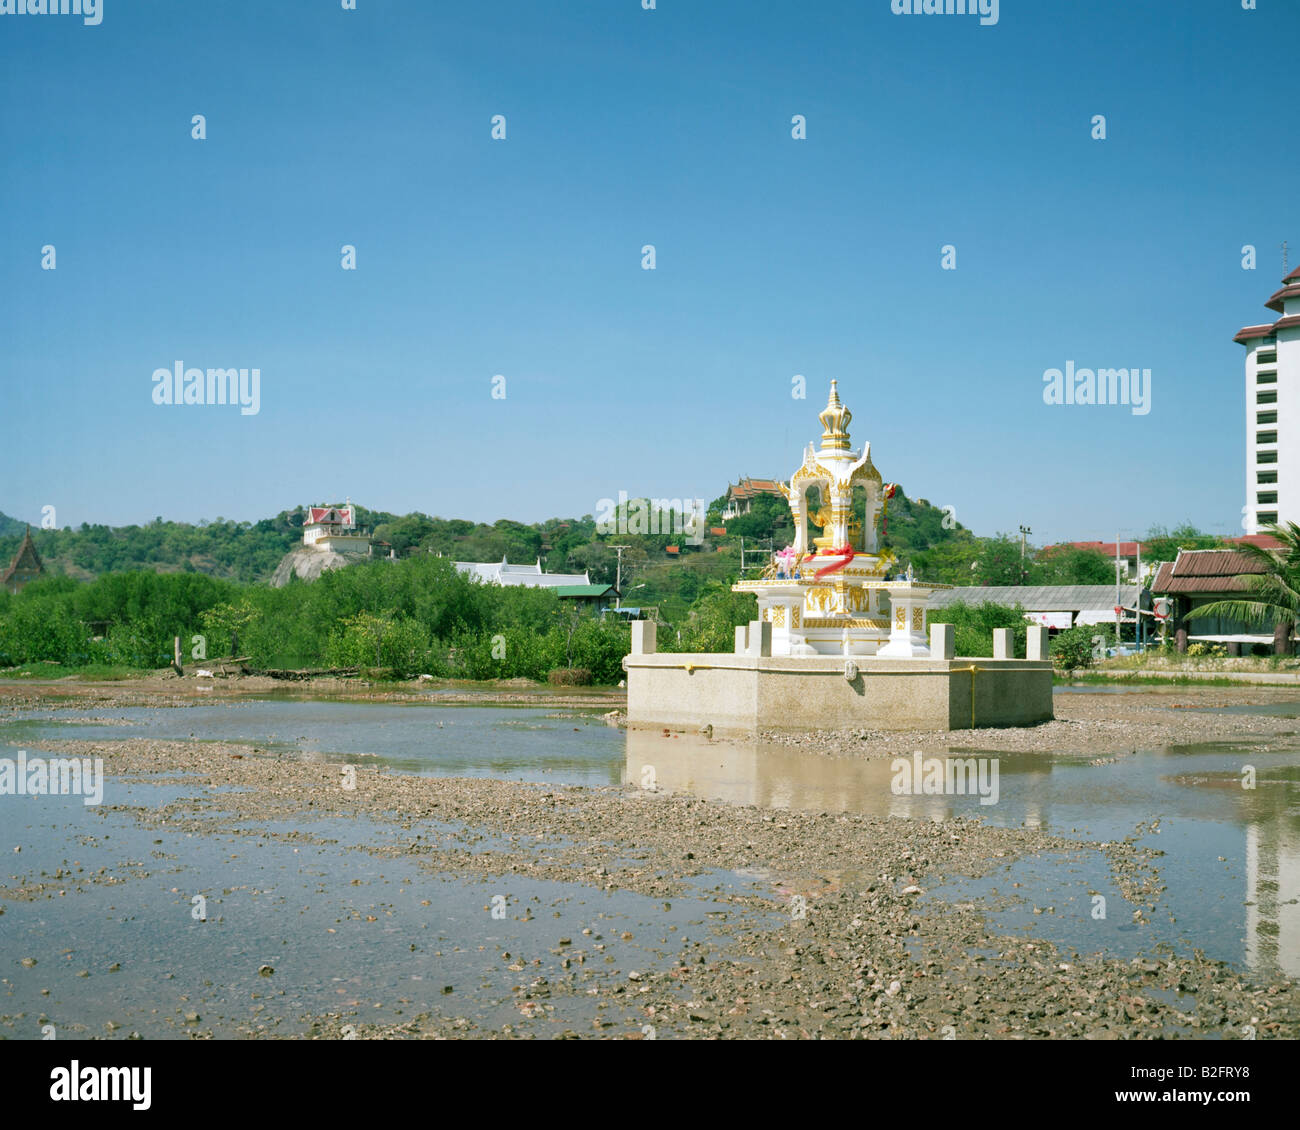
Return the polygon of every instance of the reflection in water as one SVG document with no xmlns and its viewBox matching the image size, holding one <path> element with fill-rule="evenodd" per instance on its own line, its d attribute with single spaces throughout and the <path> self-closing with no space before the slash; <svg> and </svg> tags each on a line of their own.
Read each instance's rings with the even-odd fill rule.
<svg viewBox="0 0 1300 1130">
<path fill-rule="evenodd" d="M 659 790 L 684 793 L 732 804 L 833 813 L 849 813 L 940 820 L 956 815 L 991 814 L 973 791 L 964 795 L 896 795 L 891 787 L 896 775 L 890 758 L 830 757 L 779 744 L 715 742 L 697 734 L 675 734 L 668 738 L 660 730 L 629 730 L 627 734 L 625 782 L 636 785 L 652 779 Z M 1000 781 L 1004 774 L 1047 777 L 1053 766 L 1047 758 L 961 752 L 952 756 L 962 759 L 996 759 Z M 1021 784 L 1018 791 L 1029 798 L 1023 809 L 1023 822 L 1037 827 L 1041 819 L 1035 792 Z M 910 753 L 900 749 L 899 756 L 910 758 Z"/>
<path fill-rule="evenodd" d="M 942 821 L 960 815 L 1004 826 L 1025 826 L 1094 842 L 1129 840 L 1161 851 L 1162 915 L 1141 940 L 1197 947 L 1216 958 L 1300 975 L 1300 749 L 1262 750 L 1220 742 L 1119 755 L 1098 765 L 1081 756 L 955 752 L 950 757 L 997 757 L 999 773 L 998 804 L 984 806 L 977 795 L 895 795 L 893 758 L 832 757 L 778 744 L 712 741 L 701 735 L 635 729 L 627 734 L 624 782 L 635 787 L 652 780 L 656 788 L 739 805 Z M 1024 898 L 1039 905 L 1086 904 L 1088 882 L 1078 892 L 1066 856 L 1043 857 L 1022 876 Z M 1040 933 L 1085 952 L 1096 947 L 1099 933 L 1087 914 L 1065 914 L 1053 922 L 1040 915 L 1033 924 Z M 1242 765 L 1255 766 L 1259 782 L 1254 790 L 1242 789 Z"/>
<path fill-rule="evenodd" d="M 1277 965 L 1289 977 L 1300 977 L 1300 830 L 1294 816 L 1265 822 L 1253 821 L 1246 826 L 1246 961 L 1253 967 Z"/>
</svg>

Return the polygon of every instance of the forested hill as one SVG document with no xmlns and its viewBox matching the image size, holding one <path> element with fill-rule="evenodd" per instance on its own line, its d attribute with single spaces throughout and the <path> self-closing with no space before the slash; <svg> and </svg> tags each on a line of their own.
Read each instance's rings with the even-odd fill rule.
<svg viewBox="0 0 1300 1130">
<path fill-rule="evenodd" d="M 198 572 L 235 580 L 259 580 L 270 574 L 287 551 L 301 539 L 301 515 L 293 525 L 293 512 L 283 512 L 275 518 L 255 523 L 239 523 L 222 519 L 197 525 L 156 519 L 148 524 L 117 527 L 84 524 L 77 528 L 41 530 L 38 520 L 31 523 L 33 540 L 48 572 L 86 580 L 110 572 L 144 569 L 160 572 Z M 28 523 L 0 514 L 0 568 L 8 564 L 19 545 Z"/>
<path fill-rule="evenodd" d="M 724 497 L 710 505 L 703 542 L 683 536 L 680 523 L 664 517 L 649 530 L 624 520 L 618 533 L 599 530 L 592 515 L 527 524 L 505 519 L 489 524 L 415 513 L 402 516 L 356 506 L 358 521 L 402 556 L 425 551 L 459 560 L 531 563 L 540 559 L 548 572 L 588 572 L 594 582 L 613 583 L 616 577 L 616 555 L 608 543 L 624 544 L 623 582 L 658 563 L 666 575 L 642 587 L 641 598 L 663 599 L 690 594 L 677 592 L 681 564 L 702 575 L 697 580 L 737 573 L 742 536 L 751 552 L 781 548 L 793 538 L 789 508 L 782 499 L 759 498 L 752 513 L 723 523 L 720 513 Z M 193 524 L 156 519 L 146 524 L 117 527 L 94 525 L 48 530 L 39 528 L 39 515 L 32 525 L 33 539 L 49 573 L 87 580 L 106 573 L 139 570 L 200 573 L 243 582 L 268 581 L 286 552 L 300 544 L 304 507 L 295 507 L 254 523 L 221 519 Z M 911 500 L 901 490 L 891 506 L 887 541 L 903 559 L 926 563 L 927 552 L 937 557 L 936 565 L 947 564 L 945 554 L 967 561 L 978 549 L 970 532 L 924 500 Z M 27 523 L 0 513 L 0 567 L 7 563 L 17 549 Z"/>
<path fill-rule="evenodd" d="M 300 543 L 305 507 L 296 507 L 257 522 L 236 522 L 222 518 L 193 524 L 155 519 L 147 524 L 116 527 L 84 524 L 76 528 L 41 530 L 38 518 L 31 523 L 33 540 L 49 572 L 87 580 L 105 573 L 144 569 L 159 572 L 196 572 L 244 582 L 267 581 L 286 553 Z M 403 516 L 356 506 L 358 522 L 374 531 L 375 538 L 390 543 L 401 556 L 417 549 L 465 560 L 530 563 L 541 557 L 548 571 L 591 568 L 594 579 L 612 565 L 615 556 L 597 538 L 594 518 L 552 520 L 530 526 L 505 519 L 490 525 L 465 520 L 433 518 L 419 513 Z M 28 523 L 0 512 L 0 569 L 7 565 L 18 548 Z"/>
</svg>

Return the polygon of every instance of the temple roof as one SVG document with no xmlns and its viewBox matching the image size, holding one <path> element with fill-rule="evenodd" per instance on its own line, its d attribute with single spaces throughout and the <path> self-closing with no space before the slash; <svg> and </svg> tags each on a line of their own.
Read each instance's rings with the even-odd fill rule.
<svg viewBox="0 0 1300 1130">
<path fill-rule="evenodd" d="M 9 566 L 0 576 L 0 584 L 8 582 L 20 568 L 26 571 L 45 572 L 42 562 L 31 538 L 30 526 L 27 526 L 23 541 Z"/>
<path fill-rule="evenodd" d="M 324 507 L 310 507 L 304 525 L 323 524 L 337 524 L 349 526 L 354 524 L 354 513 L 351 506 Z"/>
</svg>

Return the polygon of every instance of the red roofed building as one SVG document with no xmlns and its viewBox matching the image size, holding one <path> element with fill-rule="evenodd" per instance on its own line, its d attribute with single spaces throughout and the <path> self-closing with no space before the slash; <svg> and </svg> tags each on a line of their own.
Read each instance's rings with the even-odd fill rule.
<svg viewBox="0 0 1300 1130">
<path fill-rule="evenodd" d="M 1279 316 L 1274 321 L 1243 327 L 1233 338 L 1247 349 L 1245 377 L 1247 461 L 1246 472 L 1245 528 L 1251 536 L 1272 523 L 1300 521 L 1300 268 L 1289 273 L 1264 305 Z"/>
<path fill-rule="evenodd" d="M 344 505 L 309 507 L 303 526 L 303 544 L 323 550 L 327 549 L 340 553 L 369 553 L 371 545 L 370 531 L 358 528 L 354 509 L 349 501 Z"/>
<path fill-rule="evenodd" d="M 749 513 L 754 499 L 761 495 L 770 495 L 780 498 L 785 497 L 777 480 L 742 477 L 737 485 L 729 485 L 726 497 L 726 504 L 721 516 L 724 520 Z"/>
</svg>

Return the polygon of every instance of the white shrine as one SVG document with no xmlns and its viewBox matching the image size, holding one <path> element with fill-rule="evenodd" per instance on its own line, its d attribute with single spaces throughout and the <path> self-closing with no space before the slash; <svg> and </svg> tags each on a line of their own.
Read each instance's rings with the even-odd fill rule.
<svg viewBox="0 0 1300 1130">
<path fill-rule="evenodd" d="M 759 618 L 736 628 L 733 653 L 658 652 L 655 622 L 633 622 L 629 654 L 622 663 L 627 674 L 629 727 L 668 730 L 700 727 L 709 733 L 824 730 L 845 726 L 943 731 L 991 726 L 1031 725 L 1053 718 L 1053 675 L 1046 627 L 1027 626 L 1023 658 L 1011 629 L 994 630 L 990 657 L 957 657 L 952 623 L 927 624 L 929 598 L 949 586 L 917 581 L 910 567 L 899 575 L 894 555 L 878 545 L 875 523 L 894 491 L 873 465 L 867 443 L 859 454 L 851 448 L 848 427 L 851 417 L 832 382 L 819 449 L 810 444 L 789 483 L 779 485 L 794 518 L 795 542 L 776 554 L 760 578 L 739 581 L 732 590 L 756 596 Z"/>
<path fill-rule="evenodd" d="M 795 532 L 794 545 L 779 553 L 760 579 L 739 581 L 732 590 L 757 596 L 760 620 L 771 625 L 773 656 L 874 655 L 893 657 L 928 657 L 926 607 L 932 593 L 951 586 L 917 582 L 911 574 L 888 575 L 897 558 L 889 551 L 878 548 L 876 520 L 893 491 L 872 463 L 868 442 L 859 454 L 851 448 L 848 427 L 853 414 L 839 400 L 836 381 L 832 381 L 827 407 L 819 414 L 823 427 L 820 450 L 809 444 L 800 467 L 781 489 L 791 508 Z M 854 490 L 863 491 L 865 520 L 854 521 Z M 809 522 L 821 529 L 820 536 L 809 538 Z"/>
</svg>

